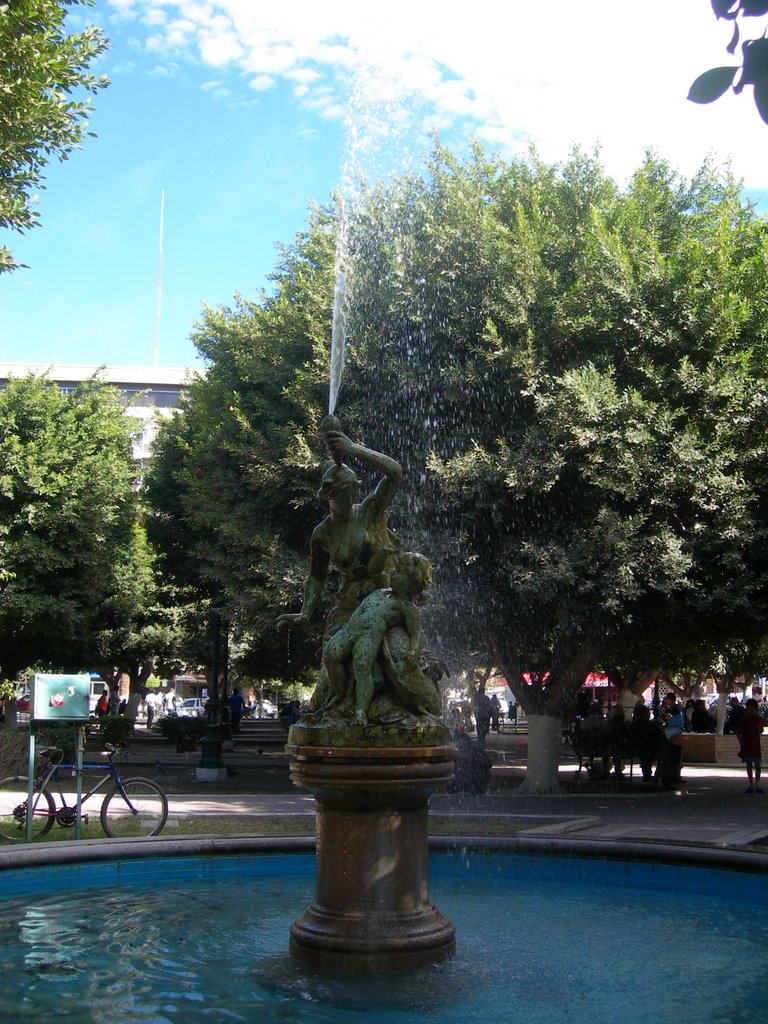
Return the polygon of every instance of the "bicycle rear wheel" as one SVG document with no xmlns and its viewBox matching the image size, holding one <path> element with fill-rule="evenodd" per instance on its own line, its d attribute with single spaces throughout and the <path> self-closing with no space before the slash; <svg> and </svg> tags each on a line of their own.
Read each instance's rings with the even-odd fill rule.
<svg viewBox="0 0 768 1024">
<path fill-rule="evenodd" d="M 11 840 L 22 842 L 26 841 L 28 779 L 23 776 L 11 776 L 0 781 L 0 837 Z M 55 821 L 55 804 L 49 792 L 36 790 L 33 796 L 33 812 L 32 835 L 33 839 L 44 835 L 49 832 Z"/>
<path fill-rule="evenodd" d="M 144 837 L 158 835 L 167 820 L 168 808 L 166 796 L 157 784 L 146 778 L 134 777 L 123 781 L 123 789 L 125 794 L 117 787 L 105 797 L 101 807 L 100 818 L 102 827 L 107 837 L 116 838 Z"/>
</svg>

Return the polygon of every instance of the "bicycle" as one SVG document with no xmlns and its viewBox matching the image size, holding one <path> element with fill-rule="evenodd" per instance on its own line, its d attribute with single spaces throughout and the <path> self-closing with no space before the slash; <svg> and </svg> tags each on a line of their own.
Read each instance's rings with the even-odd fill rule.
<svg viewBox="0 0 768 1024">
<path fill-rule="evenodd" d="M 111 780 L 115 787 L 105 794 L 99 814 L 102 830 L 110 838 L 148 837 L 159 834 L 167 821 L 168 807 L 166 795 L 154 781 L 137 776 L 123 780 L 113 760 L 118 748 L 106 744 L 108 762 L 88 762 L 81 765 L 84 771 L 103 773 L 103 778 L 81 796 L 81 806 Z M 53 746 L 39 751 L 47 760 L 46 766 L 35 782 L 32 811 L 32 838 L 39 838 L 47 834 L 55 823 L 65 828 L 76 824 L 76 803 L 67 803 L 67 795 L 72 800 L 74 793 L 64 794 L 60 774 L 69 771 L 74 775 L 77 765 L 62 762 L 62 751 Z M 17 841 L 25 841 L 27 832 L 28 777 L 19 775 L 0 780 L 0 837 Z M 81 815 L 81 822 L 87 823 L 89 815 Z"/>
</svg>

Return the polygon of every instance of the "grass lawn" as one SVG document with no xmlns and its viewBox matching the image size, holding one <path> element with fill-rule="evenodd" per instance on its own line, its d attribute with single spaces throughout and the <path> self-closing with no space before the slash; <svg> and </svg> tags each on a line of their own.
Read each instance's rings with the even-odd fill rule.
<svg viewBox="0 0 768 1024">
<path fill-rule="evenodd" d="M 165 839 L 177 836 L 313 836 L 315 831 L 314 815 L 239 815 L 170 816 L 161 835 Z M 474 819 L 464 819 L 459 816 L 432 815 L 429 820 L 430 835 L 511 835 L 531 826 L 529 822 L 524 824 L 512 818 L 496 817 L 484 817 L 481 823 Z M 48 834 L 35 842 L 52 842 L 75 839 L 75 828 L 63 828 L 55 825 Z M 82 839 L 105 839 L 97 816 L 83 825 L 81 835 Z M 0 839 L 0 846 L 16 846 L 12 840 Z M 24 835 L 20 833 L 20 841 L 24 842 Z"/>
</svg>

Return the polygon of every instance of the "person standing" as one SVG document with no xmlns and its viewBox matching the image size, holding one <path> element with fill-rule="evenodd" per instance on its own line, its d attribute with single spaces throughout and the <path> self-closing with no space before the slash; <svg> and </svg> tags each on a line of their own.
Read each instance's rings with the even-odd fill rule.
<svg viewBox="0 0 768 1024">
<path fill-rule="evenodd" d="M 497 694 L 493 694 L 490 700 L 491 710 L 491 727 L 495 733 L 500 731 L 500 722 L 503 714 L 500 702 Z"/>
<path fill-rule="evenodd" d="M 110 716 L 118 716 L 120 707 L 120 700 L 119 687 L 114 684 L 110 692 L 109 701 L 109 706 L 108 708 Z"/>
<path fill-rule="evenodd" d="M 685 721 L 683 709 L 677 702 L 674 693 L 668 692 L 664 697 L 660 714 L 662 722 L 663 732 L 667 742 L 662 747 L 657 768 L 657 777 L 664 788 L 669 789 L 681 783 L 682 741 L 682 735 L 685 725 Z"/>
<path fill-rule="evenodd" d="M 739 739 L 740 745 L 738 755 L 745 764 L 748 778 L 748 786 L 744 793 L 751 794 L 762 794 L 766 791 L 760 787 L 761 767 L 761 737 L 764 727 L 764 722 L 759 713 L 759 705 L 757 700 L 751 698 L 746 701 L 745 712 L 739 719 L 735 727 L 735 731 Z"/>
<path fill-rule="evenodd" d="M 715 721 L 706 708 L 706 701 L 702 698 L 695 700 L 690 720 L 691 731 L 698 733 L 714 733 L 715 729 Z"/>
<path fill-rule="evenodd" d="M 517 702 L 514 694 L 511 694 L 508 703 L 508 716 L 509 720 L 513 725 L 513 730 L 516 735 L 517 732 L 517 721 L 518 715 Z"/>
<path fill-rule="evenodd" d="M 96 706 L 96 713 L 97 717 L 102 717 L 107 715 L 108 711 L 108 697 L 106 687 L 101 693 Z"/>
<path fill-rule="evenodd" d="M 729 701 L 727 717 L 724 728 L 724 734 L 737 734 L 738 730 L 737 727 L 739 722 L 746 713 L 746 707 L 740 703 L 739 699 L 734 696 Z"/>
<path fill-rule="evenodd" d="M 155 708 L 157 699 L 157 695 L 153 691 L 149 691 L 146 695 L 145 699 L 146 715 L 146 726 L 147 730 L 151 729 L 153 724 L 155 713 Z"/>
<path fill-rule="evenodd" d="M 477 741 L 480 747 L 484 748 L 487 735 L 490 727 L 491 715 L 491 703 L 482 685 L 474 694 L 475 719 L 476 725 Z"/>
<path fill-rule="evenodd" d="M 243 713 L 245 703 L 239 688 L 235 687 L 229 697 L 228 703 L 229 705 L 231 730 L 234 735 L 240 733 L 240 725 Z"/>
</svg>

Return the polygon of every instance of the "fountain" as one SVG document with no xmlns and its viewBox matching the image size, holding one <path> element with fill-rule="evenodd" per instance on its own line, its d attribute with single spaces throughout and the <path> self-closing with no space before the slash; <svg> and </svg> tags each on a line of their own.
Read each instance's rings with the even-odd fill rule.
<svg viewBox="0 0 768 1024">
<path fill-rule="evenodd" d="M 328 416 L 321 427 L 333 461 L 326 470 L 318 496 L 330 512 L 312 534 L 309 575 L 301 612 L 280 617 L 279 625 L 306 623 L 317 607 L 330 565 L 338 570 L 342 581 L 326 623 L 320 678 L 308 710 L 289 731 L 293 781 L 313 793 L 317 808 L 317 888 L 314 902 L 290 927 L 290 951 L 295 958 L 323 968 L 365 971 L 413 968 L 445 960 L 455 951 L 454 926 L 429 902 L 427 817 L 430 792 L 452 778 L 453 752 L 447 729 L 439 718 L 441 705 L 433 664 L 426 653 L 418 608 L 431 578 L 431 566 L 421 554 L 400 552 L 398 541 L 387 527 L 385 513 L 401 482 L 401 469 L 393 459 L 355 443 L 342 433 L 337 418 Z M 375 489 L 359 502 L 359 480 L 342 457 L 357 458 L 383 475 Z"/>
</svg>

